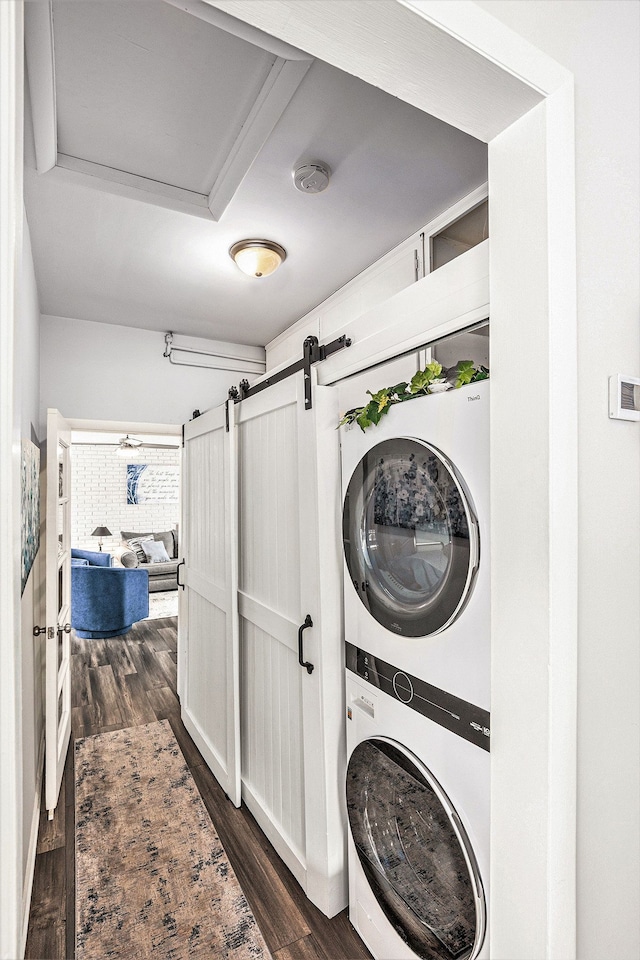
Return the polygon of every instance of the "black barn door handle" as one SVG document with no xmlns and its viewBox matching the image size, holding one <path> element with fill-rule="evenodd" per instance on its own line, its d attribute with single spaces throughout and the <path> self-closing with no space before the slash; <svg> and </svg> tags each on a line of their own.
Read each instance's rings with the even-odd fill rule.
<svg viewBox="0 0 640 960">
<path fill-rule="evenodd" d="M 304 621 L 300 626 L 298 630 L 298 657 L 300 666 L 304 667 L 310 675 L 313 671 L 314 667 L 312 663 L 304 661 L 303 646 L 303 631 L 309 627 L 313 627 L 313 622 L 311 617 L 308 613 Z"/>
<path fill-rule="evenodd" d="M 183 558 L 178 565 L 176 571 L 176 575 L 177 585 L 184 590 L 185 584 L 181 583 L 179 573 L 180 575 L 180 568 L 185 564 L 185 560 Z"/>
</svg>

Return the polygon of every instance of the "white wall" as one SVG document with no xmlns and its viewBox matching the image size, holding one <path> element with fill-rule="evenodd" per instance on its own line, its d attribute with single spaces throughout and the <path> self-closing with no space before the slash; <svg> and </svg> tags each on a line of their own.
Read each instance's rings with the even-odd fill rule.
<svg viewBox="0 0 640 960">
<path fill-rule="evenodd" d="M 188 421 L 197 407 L 202 412 L 226 400 L 228 388 L 247 376 L 250 381 L 256 376 L 243 373 L 174 365 L 164 356 L 164 334 L 115 325 L 82 320 L 43 316 L 41 326 L 41 423 L 45 423 L 46 408 L 55 407 L 68 419 L 178 424 Z M 229 344 L 230 353 L 265 357 L 259 349 Z M 188 343 L 188 338 L 182 337 L 180 343 Z"/>
<path fill-rule="evenodd" d="M 127 464 L 132 462 L 166 466 L 180 466 L 180 449 L 145 449 L 134 458 L 123 458 L 115 454 L 113 445 L 85 444 L 74 444 L 72 448 L 72 508 L 71 541 L 73 546 L 93 550 L 98 550 L 98 539 L 90 535 L 97 526 L 106 526 L 114 536 L 103 539 L 103 550 L 107 552 L 121 545 L 120 530 L 140 532 L 165 531 L 176 527 L 179 520 L 180 503 L 156 503 L 128 504 L 126 488 Z"/>
<path fill-rule="evenodd" d="M 631 1 L 581 2 L 571 0 L 475 0 L 478 4 L 575 73 L 579 398 L 579 516 L 578 871 L 578 957 L 582 960 L 635 960 L 640 954 L 640 874 L 640 796 L 638 771 L 640 591 L 640 515 L 640 430 L 638 424 L 607 419 L 607 376 L 618 372 L 638 376 L 640 343 L 638 265 L 640 261 L 639 219 L 639 89 L 640 5 Z"/>
<path fill-rule="evenodd" d="M 33 636 L 33 624 L 45 622 L 39 618 L 43 610 L 43 588 L 40 564 L 44 551 L 41 547 L 35 560 L 21 599 L 22 703 L 23 810 L 22 831 L 22 858 L 23 880 L 26 885 L 24 896 L 28 895 L 35 848 L 39 806 L 39 790 L 42 758 L 40 752 L 43 733 L 43 696 L 44 640 Z M 23 226 L 23 245 L 19 276 L 18 331 L 15 341 L 15 413 L 21 437 L 38 443 L 39 390 L 39 307 L 28 226 L 25 218 Z"/>
</svg>

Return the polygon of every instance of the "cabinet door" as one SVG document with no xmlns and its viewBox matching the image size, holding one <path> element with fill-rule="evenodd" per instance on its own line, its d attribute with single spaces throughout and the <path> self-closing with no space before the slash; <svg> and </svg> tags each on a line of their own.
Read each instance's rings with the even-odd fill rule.
<svg viewBox="0 0 640 960">
<path fill-rule="evenodd" d="M 227 429 L 225 406 L 217 408 L 186 424 L 184 429 L 182 551 L 184 565 L 179 572 L 184 589 L 180 600 L 179 623 L 179 667 L 178 688 L 183 722 L 216 778 L 235 805 L 240 806 L 239 663 L 237 600 L 237 533 L 235 432 L 232 405 Z"/>
<path fill-rule="evenodd" d="M 248 807 L 311 900 L 330 917 L 347 904 L 343 857 L 344 837 L 340 806 L 343 777 L 343 720 L 339 502 L 339 458 L 335 390 L 330 387 L 314 388 L 312 410 L 305 410 L 302 371 L 238 404 L 239 496 L 239 592 L 241 667 L 242 795 Z"/>
</svg>

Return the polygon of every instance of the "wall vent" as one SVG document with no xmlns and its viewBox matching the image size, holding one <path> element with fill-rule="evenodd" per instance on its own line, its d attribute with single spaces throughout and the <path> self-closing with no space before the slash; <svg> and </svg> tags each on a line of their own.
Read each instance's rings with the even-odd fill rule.
<svg viewBox="0 0 640 960">
<path fill-rule="evenodd" d="M 619 374 L 609 378 L 609 417 L 618 419 L 640 421 L 640 379 Z"/>
</svg>

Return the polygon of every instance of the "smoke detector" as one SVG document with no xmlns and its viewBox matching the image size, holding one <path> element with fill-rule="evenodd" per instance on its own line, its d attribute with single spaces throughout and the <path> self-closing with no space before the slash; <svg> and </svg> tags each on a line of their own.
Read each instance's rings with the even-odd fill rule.
<svg viewBox="0 0 640 960">
<path fill-rule="evenodd" d="M 325 190 L 329 184 L 331 171 L 328 165 L 319 161 L 313 161 L 301 165 L 293 170 L 293 177 L 295 188 L 304 193 L 312 194 L 316 194 Z"/>
</svg>

